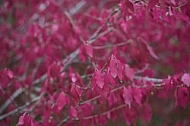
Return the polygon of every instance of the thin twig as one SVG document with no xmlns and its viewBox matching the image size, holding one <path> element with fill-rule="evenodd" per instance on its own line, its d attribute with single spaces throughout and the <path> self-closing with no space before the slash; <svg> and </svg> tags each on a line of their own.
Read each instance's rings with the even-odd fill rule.
<svg viewBox="0 0 190 126">
<path fill-rule="evenodd" d="M 85 104 L 93 101 L 101 97 L 101 95 L 98 95 L 94 97 L 85 101 L 81 102 L 80 105 L 83 104 Z M 107 94 L 112 93 L 118 90 L 123 88 L 125 85 L 121 86 L 120 86 L 111 90 L 112 91 L 107 92 Z"/>
<path fill-rule="evenodd" d="M 116 107 L 104 112 L 103 113 L 94 115 L 81 118 L 81 120 L 87 120 L 95 118 L 99 116 L 102 116 L 107 115 L 107 114 L 112 112 L 118 110 L 127 106 L 127 104 L 123 104 L 121 105 Z M 80 120 L 80 118 L 74 118 L 71 120 Z"/>
<path fill-rule="evenodd" d="M 82 6 L 83 8 L 86 3 L 85 1 L 81 1 L 79 2 L 74 6 L 76 7 L 73 7 L 73 8 L 69 10 L 69 13 L 72 15 L 76 14 L 78 12 L 80 12 L 78 11 L 82 9 Z"/>
<path fill-rule="evenodd" d="M 101 49 L 114 47 L 123 46 L 130 43 L 132 41 L 126 41 L 128 42 L 124 42 L 112 45 L 98 46 L 93 46 L 93 49 Z"/>
<path fill-rule="evenodd" d="M 163 81 L 163 79 L 159 79 L 146 77 L 135 76 L 134 79 L 138 79 L 137 80 L 141 79 L 147 81 L 151 81 L 157 83 L 162 83 Z M 98 95 L 94 97 L 85 101 L 84 101 L 79 104 L 83 104 L 91 102 L 101 97 L 101 95 Z M 125 87 L 125 85 L 112 89 L 109 93 L 108 91 L 107 94 L 112 93 L 116 91 Z M 164 84 L 155 84 L 155 86 L 162 86 L 166 84 Z"/>
<path fill-rule="evenodd" d="M 20 112 L 24 111 L 25 108 L 30 105 L 34 102 L 39 101 L 37 100 L 41 99 L 42 95 L 41 95 L 37 97 L 36 97 L 29 102 L 25 103 L 25 105 L 19 107 L 7 113 L 0 116 L 0 120 L 2 120 L 17 113 L 20 111 L 22 111 Z"/>
<path fill-rule="evenodd" d="M 91 35 L 91 36 L 87 42 L 90 44 L 91 44 L 96 40 L 114 29 L 110 28 L 104 32 L 101 33 L 101 32 L 103 28 L 103 26 L 102 26 L 100 27 L 95 31 L 93 35 Z M 68 65 L 70 65 L 75 58 L 76 58 L 79 53 L 79 51 L 80 47 L 78 48 L 64 59 L 63 61 L 65 64 L 63 70 L 60 71 L 64 71 Z M 35 85 L 45 80 L 47 76 L 47 74 L 42 75 L 40 78 L 39 78 L 34 81 L 34 85 Z M 108 16 L 107 20 L 105 21 L 108 21 L 111 17 L 112 16 Z M 114 11 L 114 12 L 109 15 L 112 15 L 114 14 L 118 11 Z"/>
<path fill-rule="evenodd" d="M 25 89 L 26 88 L 21 88 L 23 87 L 20 88 L 13 93 L 12 96 L 9 97 L 0 108 L 0 114 L 7 108 L 12 101 L 22 93 Z"/>
<path fill-rule="evenodd" d="M 155 83 L 162 83 L 163 81 L 163 79 L 160 79 L 147 77 L 136 76 L 133 78 L 138 80 L 141 79 L 147 81 L 151 81 Z"/>
</svg>

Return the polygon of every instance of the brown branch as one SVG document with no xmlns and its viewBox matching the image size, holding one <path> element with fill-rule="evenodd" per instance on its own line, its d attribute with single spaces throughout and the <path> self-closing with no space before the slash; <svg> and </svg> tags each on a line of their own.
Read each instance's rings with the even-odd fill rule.
<svg viewBox="0 0 190 126">
<path fill-rule="evenodd" d="M 147 81 L 151 81 L 155 83 L 162 83 L 163 81 L 163 79 L 160 79 L 147 77 L 135 76 L 134 79 L 141 80 L 139 79 Z"/>
<path fill-rule="evenodd" d="M 101 33 L 101 32 L 103 28 L 103 26 L 102 26 L 100 27 L 95 31 L 93 35 L 91 35 L 91 36 L 88 40 L 87 42 L 90 44 L 92 44 L 94 41 L 103 36 L 114 29 L 110 28 L 107 30 Z M 63 60 L 63 61 L 65 64 L 63 70 L 60 71 L 64 71 L 67 67 L 67 66 L 71 64 L 74 59 L 76 58 L 79 53 L 79 51 L 80 47 L 78 48 Z M 47 74 L 42 75 L 40 78 L 39 78 L 34 81 L 34 85 L 35 85 L 45 80 L 47 76 Z M 108 17 L 109 18 L 107 18 L 105 23 L 107 23 L 111 17 L 112 16 L 117 12 L 118 12 L 118 10 L 114 10 Z"/>
<path fill-rule="evenodd" d="M 132 41 L 126 41 L 128 42 L 124 42 L 112 45 L 98 46 L 93 46 L 93 49 L 101 49 L 114 47 L 123 46 L 130 43 Z"/>
<path fill-rule="evenodd" d="M 94 97 L 85 101 L 81 102 L 80 105 L 83 104 L 85 104 L 93 101 L 101 97 L 101 95 L 98 95 Z M 112 93 L 118 90 L 123 88 L 125 85 L 118 87 L 111 90 L 112 91 L 107 92 L 107 94 Z"/>
<path fill-rule="evenodd" d="M 135 76 L 134 79 L 138 79 L 137 80 L 141 79 L 149 82 L 150 81 L 157 83 L 160 83 L 158 84 L 154 84 L 154 88 L 155 86 L 159 87 L 164 85 L 166 84 L 159 84 L 163 82 L 163 79 L 159 79 L 146 77 Z M 83 104 L 91 102 L 101 97 L 101 95 L 98 95 L 94 97 L 85 101 L 84 101 L 79 104 Z M 113 89 L 109 92 L 107 92 L 107 94 L 112 93 L 116 91 L 125 87 L 125 85 L 123 85 L 121 86 Z"/>
<path fill-rule="evenodd" d="M 12 101 L 22 93 L 25 89 L 26 88 L 21 88 L 23 87 L 20 88 L 13 93 L 12 96 L 9 97 L 0 108 L 0 114 L 7 108 Z"/>
<path fill-rule="evenodd" d="M 81 7 L 84 7 L 86 3 L 85 1 L 81 1 L 77 3 L 74 7 L 69 10 L 69 13 L 72 15 L 76 14 L 78 12 L 83 8 Z"/>
<path fill-rule="evenodd" d="M 112 112 L 118 110 L 127 106 L 127 104 L 123 104 L 121 105 L 116 107 L 104 112 L 103 113 L 90 116 L 84 117 L 81 119 L 82 120 L 87 120 L 95 118 L 99 116 L 102 116 L 107 115 L 107 114 Z M 71 120 L 80 120 L 79 118 L 74 118 Z"/>
<path fill-rule="evenodd" d="M 24 111 L 25 108 L 35 102 L 40 100 L 43 95 L 43 94 L 39 96 L 34 98 L 29 102 L 25 103 L 25 105 L 19 107 L 7 113 L 0 116 L 0 120 L 2 120 L 17 113 L 20 112 Z"/>
</svg>

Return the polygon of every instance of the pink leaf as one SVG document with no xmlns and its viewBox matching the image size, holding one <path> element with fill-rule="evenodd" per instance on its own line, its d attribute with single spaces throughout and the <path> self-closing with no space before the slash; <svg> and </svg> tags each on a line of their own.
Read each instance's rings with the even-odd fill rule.
<svg viewBox="0 0 190 126">
<path fill-rule="evenodd" d="M 82 95 L 82 89 L 81 91 L 80 87 L 76 86 L 78 85 L 72 84 L 71 89 L 71 93 L 74 98 L 78 101 L 79 99 Z"/>
<path fill-rule="evenodd" d="M 133 88 L 133 95 L 134 99 L 137 104 L 142 105 L 143 103 L 146 99 L 146 98 L 145 94 L 144 94 L 142 89 L 138 88 Z"/>
<path fill-rule="evenodd" d="M 118 61 L 118 78 L 121 80 L 123 80 L 123 76 L 124 66 L 118 59 L 119 63 Z"/>
<path fill-rule="evenodd" d="M 98 87 L 103 88 L 104 84 L 104 79 L 101 73 L 101 71 L 97 70 L 96 70 L 94 75 L 95 81 L 98 86 Z"/>
<path fill-rule="evenodd" d="M 17 125 L 24 125 L 24 120 L 26 113 L 24 113 L 21 117 L 20 115 L 19 122 L 18 121 Z"/>
<path fill-rule="evenodd" d="M 134 12 L 134 7 L 132 3 L 128 0 L 124 0 L 126 5 L 130 10 L 130 11 Z"/>
<path fill-rule="evenodd" d="M 49 77 L 53 77 L 54 78 L 59 77 L 60 73 L 60 66 L 56 63 L 55 62 L 49 66 L 48 71 L 48 75 Z"/>
<path fill-rule="evenodd" d="M 91 45 L 85 45 L 86 53 L 88 56 L 93 57 L 93 49 Z"/>
<path fill-rule="evenodd" d="M 143 106 L 142 109 L 141 114 L 141 118 L 146 121 L 151 121 L 152 115 L 152 109 L 150 105 L 148 104 L 147 104 Z"/>
<path fill-rule="evenodd" d="M 190 75 L 187 73 L 183 74 L 183 75 L 181 79 L 181 81 L 189 87 L 190 87 Z"/>
<path fill-rule="evenodd" d="M 33 119 L 30 115 L 25 112 L 19 119 L 19 123 L 18 121 L 17 126 L 38 126 L 38 125 Z"/>
<path fill-rule="evenodd" d="M 127 126 L 131 126 L 129 125 L 134 124 L 134 126 L 138 116 L 138 113 L 136 109 L 132 107 L 133 108 L 127 108 L 127 106 L 123 112 L 124 112 L 125 123 L 126 121 Z"/>
<path fill-rule="evenodd" d="M 175 95 L 176 103 L 174 104 L 182 106 L 184 108 L 186 108 L 187 104 L 189 101 L 189 92 L 187 88 L 185 87 L 179 87 L 181 88 L 177 88 L 175 91 Z"/>
<path fill-rule="evenodd" d="M 189 18 L 186 14 L 182 13 L 179 9 L 178 11 L 175 7 L 172 7 L 172 11 L 174 16 L 179 19 L 181 19 L 187 22 L 189 22 Z"/>
<path fill-rule="evenodd" d="M 80 48 L 79 52 L 79 56 L 80 60 L 84 61 L 82 62 L 87 61 L 85 60 L 89 57 L 88 56 L 92 58 L 93 56 L 93 49 L 91 45 L 82 45 Z"/>
<path fill-rule="evenodd" d="M 117 59 L 115 58 L 116 57 L 112 55 L 109 66 L 111 74 L 113 78 L 116 78 L 118 73 L 117 66 L 118 68 Z"/>
<path fill-rule="evenodd" d="M 67 101 L 66 96 L 64 92 L 61 92 L 58 97 L 57 100 L 57 106 L 59 111 L 63 109 L 63 108 L 67 103 Z"/>
<path fill-rule="evenodd" d="M 129 14 L 134 12 L 134 8 L 133 3 L 132 3 L 128 0 L 122 0 L 120 4 L 120 9 L 121 7 L 122 14 L 124 17 L 124 18 Z"/>
<path fill-rule="evenodd" d="M 149 0 L 148 7 L 148 9 L 150 9 L 154 7 L 159 1 L 160 0 Z"/>
<path fill-rule="evenodd" d="M 127 88 L 124 88 L 123 92 L 123 96 L 125 104 L 126 104 L 130 107 L 128 108 L 131 108 L 131 103 L 133 99 L 131 90 Z"/>
<path fill-rule="evenodd" d="M 76 109 L 72 106 L 71 105 L 69 112 L 72 118 L 73 117 L 77 117 L 77 113 Z"/>
<path fill-rule="evenodd" d="M 125 65 L 125 73 L 126 77 L 127 77 L 131 80 L 133 80 L 135 72 L 134 70 L 127 65 Z"/>
<path fill-rule="evenodd" d="M 79 59 L 84 62 L 85 61 L 86 61 L 85 48 L 84 46 L 81 46 L 79 52 Z"/>
<path fill-rule="evenodd" d="M 13 79 L 14 75 L 13 74 L 11 70 L 10 72 L 10 70 L 6 68 L 0 71 L 0 81 L 2 84 L 1 85 L 4 89 L 7 88 L 7 87 L 12 79 Z"/>
</svg>

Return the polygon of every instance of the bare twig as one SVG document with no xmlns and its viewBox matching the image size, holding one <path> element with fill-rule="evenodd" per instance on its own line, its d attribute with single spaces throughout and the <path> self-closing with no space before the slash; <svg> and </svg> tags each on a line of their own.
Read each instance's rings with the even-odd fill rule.
<svg viewBox="0 0 190 126">
<path fill-rule="evenodd" d="M 9 97 L 0 108 L 0 114 L 7 108 L 12 101 L 22 93 L 25 89 L 26 88 L 21 88 L 23 87 L 20 88 L 13 93 L 12 96 Z"/>
<path fill-rule="evenodd" d="M 0 120 L 2 120 L 17 113 L 20 111 L 22 111 L 20 112 L 24 111 L 25 108 L 30 105 L 34 102 L 35 102 L 41 99 L 42 95 L 41 95 L 37 97 L 36 97 L 29 102 L 25 103 L 25 105 L 19 107 L 5 114 L 0 116 Z"/>
<path fill-rule="evenodd" d="M 32 73 L 32 79 L 34 79 L 36 74 L 37 73 L 40 66 L 43 62 L 44 57 L 42 57 L 38 59 L 37 64 Z"/>
<path fill-rule="evenodd" d="M 86 120 L 92 119 L 96 117 L 101 116 L 107 115 L 107 114 L 112 112 L 118 110 L 127 106 L 127 104 L 123 104 L 121 105 L 116 107 L 104 112 L 100 114 L 93 115 L 91 116 L 83 117 L 81 120 Z M 74 118 L 71 120 L 80 120 L 79 118 Z"/>
<path fill-rule="evenodd" d="M 85 1 L 81 1 L 77 3 L 76 6 L 69 10 L 69 13 L 72 15 L 77 14 L 75 13 L 79 12 L 80 9 L 81 11 L 82 7 L 85 7 L 83 6 L 87 3 Z"/>
<path fill-rule="evenodd" d="M 85 101 L 84 101 L 79 104 L 85 104 L 93 101 L 101 97 L 101 95 L 98 95 L 94 97 Z M 112 93 L 120 89 L 124 88 L 124 85 L 113 89 L 109 92 L 107 92 L 107 94 Z"/>
<path fill-rule="evenodd" d="M 98 46 L 93 46 L 93 49 L 101 49 L 114 47 L 123 46 L 130 43 L 132 41 L 126 41 L 128 42 L 124 42 L 112 45 Z"/>
<path fill-rule="evenodd" d="M 107 30 L 101 33 L 101 32 L 103 28 L 103 26 L 102 26 L 98 28 L 92 36 L 91 34 L 91 36 L 87 42 L 90 44 L 92 44 L 94 41 L 103 36 L 114 29 L 110 28 Z M 76 58 L 79 53 L 79 51 L 80 47 L 78 48 L 64 59 L 63 61 L 65 64 L 63 70 L 60 71 L 64 71 L 67 67 L 67 66 L 71 64 L 74 59 Z M 47 74 L 45 74 L 43 75 L 39 78 L 34 81 L 34 85 L 35 85 L 45 80 L 47 76 Z M 107 23 L 113 14 L 115 14 L 118 10 L 117 11 L 113 11 L 107 19 L 105 23 Z"/>
<path fill-rule="evenodd" d="M 135 76 L 134 78 L 138 80 L 139 79 L 141 79 L 147 81 L 151 81 L 157 83 L 162 83 L 163 81 L 163 79 L 159 79 L 146 77 Z M 101 95 L 98 95 L 94 97 L 85 101 L 84 101 L 79 104 L 83 104 L 91 102 L 101 97 Z M 116 91 L 125 87 L 125 85 L 123 85 L 121 86 L 113 89 L 109 92 L 107 92 L 107 94 L 112 93 Z M 155 84 L 155 86 L 162 86 L 166 84 L 164 84 Z"/>
<path fill-rule="evenodd" d="M 147 81 L 151 81 L 155 83 L 162 83 L 163 81 L 163 79 L 160 79 L 147 77 L 135 76 L 134 78 L 138 80 L 141 79 Z"/>
</svg>

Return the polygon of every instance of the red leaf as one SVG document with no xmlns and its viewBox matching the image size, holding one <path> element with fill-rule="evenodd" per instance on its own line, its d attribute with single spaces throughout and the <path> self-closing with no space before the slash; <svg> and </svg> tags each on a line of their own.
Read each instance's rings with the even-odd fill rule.
<svg viewBox="0 0 190 126">
<path fill-rule="evenodd" d="M 130 89 L 126 88 L 124 88 L 123 92 L 123 96 L 125 104 L 126 104 L 130 107 L 128 108 L 131 108 L 131 103 L 133 99 L 132 95 L 132 91 Z"/>
<path fill-rule="evenodd" d="M 71 105 L 69 112 L 71 117 L 77 117 L 77 113 L 76 109 L 72 106 Z"/>
<path fill-rule="evenodd" d="M 150 9 L 154 7 L 159 1 L 160 0 L 149 0 L 148 7 L 148 9 Z"/>
<path fill-rule="evenodd" d="M 14 76 L 12 72 L 11 70 L 10 72 L 10 70 L 6 68 L 0 71 L 0 81 L 2 84 L 1 83 L 2 88 L 5 88 L 3 89 L 7 88 L 8 85 L 13 78 Z"/>
<path fill-rule="evenodd" d="M 138 88 L 133 88 L 133 95 L 134 99 L 137 104 L 142 105 L 146 99 L 146 95 L 144 94 L 142 89 Z"/>
<path fill-rule="evenodd" d="M 175 7 L 172 7 L 172 11 L 174 16 L 179 19 L 181 19 L 187 22 L 189 22 L 189 18 L 186 14 L 182 13 L 179 9 L 178 11 Z"/>
<path fill-rule="evenodd" d="M 124 66 L 119 60 L 118 65 L 118 78 L 121 80 L 123 80 L 123 74 Z"/>
<path fill-rule="evenodd" d="M 123 78 L 123 70 L 124 68 L 122 63 L 113 55 L 112 54 L 109 66 L 110 72 L 112 77 L 115 78 L 118 76 L 118 77 L 121 81 Z"/>
<path fill-rule="evenodd" d="M 94 109 L 94 106 L 90 103 L 87 103 L 83 104 L 77 107 L 79 108 L 77 109 L 78 111 L 78 116 L 82 116 L 83 117 L 91 115 Z"/>
<path fill-rule="evenodd" d="M 49 77 L 53 77 L 54 78 L 59 77 L 60 73 L 60 66 L 56 63 L 55 62 L 49 66 L 48 71 L 48 75 Z"/>
<path fill-rule="evenodd" d="M 187 73 L 183 74 L 183 75 L 181 79 L 181 81 L 189 87 L 190 87 L 190 75 Z"/>
<path fill-rule="evenodd" d="M 85 45 L 86 53 L 88 56 L 93 57 L 93 49 L 91 45 Z"/>
<path fill-rule="evenodd" d="M 127 77 L 131 80 L 133 80 L 135 72 L 134 70 L 127 65 L 125 65 L 125 73 L 126 77 Z"/>
<path fill-rule="evenodd" d="M 57 100 L 57 106 L 59 111 L 63 109 L 63 108 L 67 103 L 67 101 L 66 96 L 64 92 L 61 92 L 58 97 Z"/>
<path fill-rule="evenodd" d="M 24 119 L 26 115 L 26 113 L 24 113 L 21 117 L 20 115 L 19 122 L 18 121 L 17 125 L 24 125 Z"/>
<path fill-rule="evenodd" d="M 19 123 L 18 121 L 17 126 L 38 126 L 38 125 L 33 119 L 30 115 L 25 112 L 19 119 Z"/>
<path fill-rule="evenodd" d="M 152 115 L 152 109 L 150 105 L 148 104 L 147 104 L 143 106 L 141 110 L 141 118 L 146 121 L 151 121 Z"/>
<path fill-rule="evenodd" d="M 175 91 L 175 95 L 176 103 L 174 104 L 182 106 L 184 108 L 186 108 L 187 104 L 189 101 L 189 92 L 187 88 L 185 87 L 179 87 L 181 88 L 177 88 Z"/>
<path fill-rule="evenodd" d="M 109 66 L 111 74 L 113 78 L 116 78 L 118 73 L 117 68 L 118 67 L 117 60 L 115 57 L 115 56 L 112 55 Z"/>
<path fill-rule="evenodd" d="M 120 4 L 121 9 L 122 13 L 122 14 L 124 17 L 125 18 L 129 13 L 133 13 L 134 12 L 134 8 L 133 3 L 132 3 L 128 0 L 122 0 Z"/>
<path fill-rule="evenodd" d="M 80 60 L 84 61 L 82 62 L 87 61 L 85 60 L 89 57 L 88 56 L 92 58 L 93 56 L 93 49 L 91 45 L 82 45 L 79 51 L 79 56 Z"/>
<path fill-rule="evenodd" d="M 127 6 L 130 10 L 130 11 L 134 12 L 134 7 L 132 3 L 128 0 L 124 0 L 126 5 L 126 8 Z"/>
<path fill-rule="evenodd" d="M 82 91 L 79 86 L 78 88 L 77 85 L 73 84 L 72 83 L 71 89 L 71 93 L 73 97 L 74 97 L 77 102 L 82 95 Z"/>
<path fill-rule="evenodd" d="M 127 106 L 123 112 L 124 112 L 125 123 L 126 121 L 127 125 L 127 126 L 131 126 L 129 125 L 133 124 L 135 125 L 138 115 L 138 113 L 136 109 L 132 107 L 133 108 L 127 108 Z"/>
<path fill-rule="evenodd" d="M 97 70 L 96 70 L 94 75 L 95 81 L 98 86 L 98 87 L 103 88 L 104 84 L 104 79 L 101 73 L 101 71 Z"/>
</svg>

